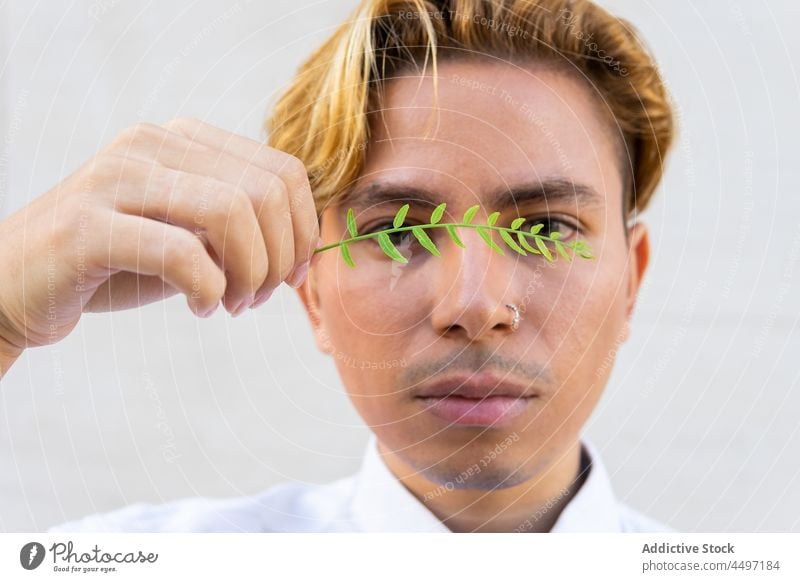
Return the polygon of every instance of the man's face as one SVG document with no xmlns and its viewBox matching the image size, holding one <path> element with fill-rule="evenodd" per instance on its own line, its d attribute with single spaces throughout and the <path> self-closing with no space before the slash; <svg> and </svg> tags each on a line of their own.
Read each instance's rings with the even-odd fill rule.
<svg viewBox="0 0 800 582">
<path fill-rule="evenodd" d="M 480 472 L 460 481 L 463 488 L 511 487 L 542 471 L 572 447 L 605 386 L 617 348 L 627 338 L 627 322 L 647 260 L 647 233 L 637 224 L 626 244 L 622 214 L 621 155 L 613 123 L 603 115 L 591 90 L 573 77 L 548 69 L 505 64 L 449 61 L 440 63 L 439 106 L 434 110 L 431 77 L 404 76 L 387 84 L 383 115 L 373 115 L 366 164 L 349 198 L 323 212 L 321 233 L 325 245 L 346 238 L 345 211 L 353 206 L 360 234 L 390 228 L 395 213 L 405 203 L 411 204 L 405 224 L 426 224 L 436 203 L 448 203 L 442 222 L 460 222 L 466 208 L 482 205 L 475 222 L 485 222 L 488 212 L 502 211 L 497 225 L 508 227 L 515 217 L 527 217 L 525 228 L 544 220 L 543 234 L 558 229 L 566 242 L 585 240 L 596 258 L 548 261 L 540 255 L 519 256 L 494 235 L 505 255 L 494 253 L 472 228 L 458 230 L 466 249 L 453 244 L 444 229 L 427 230 L 442 255 L 433 257 L 408 233 L 391 237 L 409 261 L 405 266 L 388 258 L 373 239 L 350 245 L 356 268 L 347 267 L 337 251 L 324 252 L 300 294 L 312 317 L 320 347 L 333 356 L 352 401 L 383 446 L 433 482 L 450 482 L 467 468 L 480 462 Z M 466 384 L 488 396 L 482 401 L 424 399 L 419 396 L 438 382 L 454 390 Z M 514 332 L 508 302 L 519 306 L 522 319 Z M 516 391 L 516 398 L 491 396 Z"/>
</svg>

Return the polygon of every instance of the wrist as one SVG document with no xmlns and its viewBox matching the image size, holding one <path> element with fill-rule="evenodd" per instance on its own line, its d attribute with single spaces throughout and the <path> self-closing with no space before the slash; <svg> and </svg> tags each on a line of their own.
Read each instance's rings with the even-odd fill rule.
<svg viewBox="0 0 800 582">
<path fill-rule="evenodd" d="M 25 350 L 13 344 L 4 337 L 2 331 L 10 328 L 8 320 L 5 314 L 4 306 L 0 300 L 0 377 L 1 379 L 22 353 Z"/>
</svg>

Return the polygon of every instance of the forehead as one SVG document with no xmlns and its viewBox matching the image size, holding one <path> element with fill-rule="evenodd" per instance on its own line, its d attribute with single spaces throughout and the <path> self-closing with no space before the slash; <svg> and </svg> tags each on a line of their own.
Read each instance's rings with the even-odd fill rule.
<svg viewBox="0 0 800 582">
<path fill-rule="evenodd" d="M 620 147 L 616 129 L 602 109 L 602 104 L 586 82 L 569 74 L 541 66 L 520 66 L 504 62 L 454 60 L 440 62 L 437 100 L 434 105 L 434 84 L 431 76 L 403 75 L 386 83 L 381 108 L 370 115 L 371 138 L 360 183 L 424 181 L 427 187 L 452 192 L 461 190 L 474 196 L 480 190 L 495 190 L 499 185 L 560 179 L 587 184 L 603 194 L 608 204 L 621 202 Z"/>
</svg>

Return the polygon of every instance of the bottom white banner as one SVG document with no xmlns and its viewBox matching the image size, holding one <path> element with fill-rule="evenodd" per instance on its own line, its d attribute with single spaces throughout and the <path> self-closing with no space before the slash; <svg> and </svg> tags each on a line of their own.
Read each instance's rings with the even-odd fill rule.
<svg viewBox="0 0 800 582">
<path fill-rule="evenodd" d="M 800 581 L 800 534 L 453 534 L 197 534 L 0 534 L 0 581 L 34 580 L 185 580 L 189 576 L 222 578 L 228 580 L 307 580 L 315 578 L 358 581 L 429 580 L 433 579 L 484 580 L 510 576 L 550 580 L 576 579 L 641 580 L 735 580 Z"/>
</svg>

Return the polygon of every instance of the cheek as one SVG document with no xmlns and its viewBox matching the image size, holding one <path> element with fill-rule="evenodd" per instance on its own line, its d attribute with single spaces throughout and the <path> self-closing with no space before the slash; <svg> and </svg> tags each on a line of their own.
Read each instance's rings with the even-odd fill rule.
<svg viewBox="0 0 800 582">
<path fill-rule="evenodd" d="M 427 318 L 424 280 L 420 271 L 397 263 L 363 261 L 354 268 L 330 260 L 319 273 L 318 289 L 322 314 L 330 333 L 341 333 L 357 342 L 361 336 L 401 336 L 418 327 Z"/>
<path fill-rule="evenodd" d="M 398 431 L 407 432 L 408 423 L 413 421 L 414 412 L 411 408 L 408 393 L 402 388 L 401 375 L 409 364 L 407 359 L 402 356 L 396 357 L 390 348 L 386 350 L 375 350 L 368 355 L 347 360 L 341 359 L 335 363 L 345 387 L 349 398 L 362 420 L 370 427 L 376 427 L 391 433 Z"/>
<path fill-rule="evenodd" d="M 537 439 L 561 438 L 561 435 L 574 435 L 579 433 L 599 401 L 607 382 L 611 367 L 603 368 L 604 359 L 618 327 L 615 303 L 611 295 L 606 293 L 589 296 L 564 291 L 563 295 L 556 301 L 550 304 L 550 310 L 542 317 L 549 318 L 539 331 L 542 345 L 547 347 L 548 364 L 553 372 L 556 382 L 554 388 L 536 419 L 528 428 Z"/>
<path fill-rule="evenodd" d="M 375 425 L 399 423 L 407 413 L 399 403 L 406 397 L 398 387 L 401 375 L 411 363 L 415 349 L 412 336 L 420 330 L 420 301 L 410 300 L 399 285 L 393 290 L 384 287 L 388 282 L 379 283 L 382 270 L 359 263 L 354 270 L 342 265 L 326 265 L 327 269 L 319 271 L 317 287 L 320 301 L 320 315 L 330 343 L 332 357 L 352 402 L 367 424 Z"/>
<path fill-rule="evenodd" d="M 526 316 L 534 321 L 530 324 L 538 326 L 537 334 L 549 351 L 554 367 L 558 369 L 561 378 L 579 378 L 585 384 L 612 344 L 618 343 L 626 318 L 627 290 L 624 263 L 599 259 L 590 263 L 576 263 L 569 266 L 564 264 L 545 271 L 536 286 L 528 286 L 536 292 L 527 294 Z"/>
<path fill-rule="evenodd" d="M 606 384 L 611 367 L 606 362 L 609 350 L 613 348 L 625 321 L 626 291 L 624 261 L 613 258 L 609 261 L 598 255 L 598 259 L 590 262 L 580 259 L 572 263 L 544 263 L 532 273 L 526 285 L 524 323 L 528 323 L 527 334 L 518 340 L 526 342 L 524 352 L 548 364 L 556 381 L 553 390 L 534 419 L 525 429 L 527 436 L 537 442 L 570 438 L 579 433 L 594 409 Z"/>
</svg>

